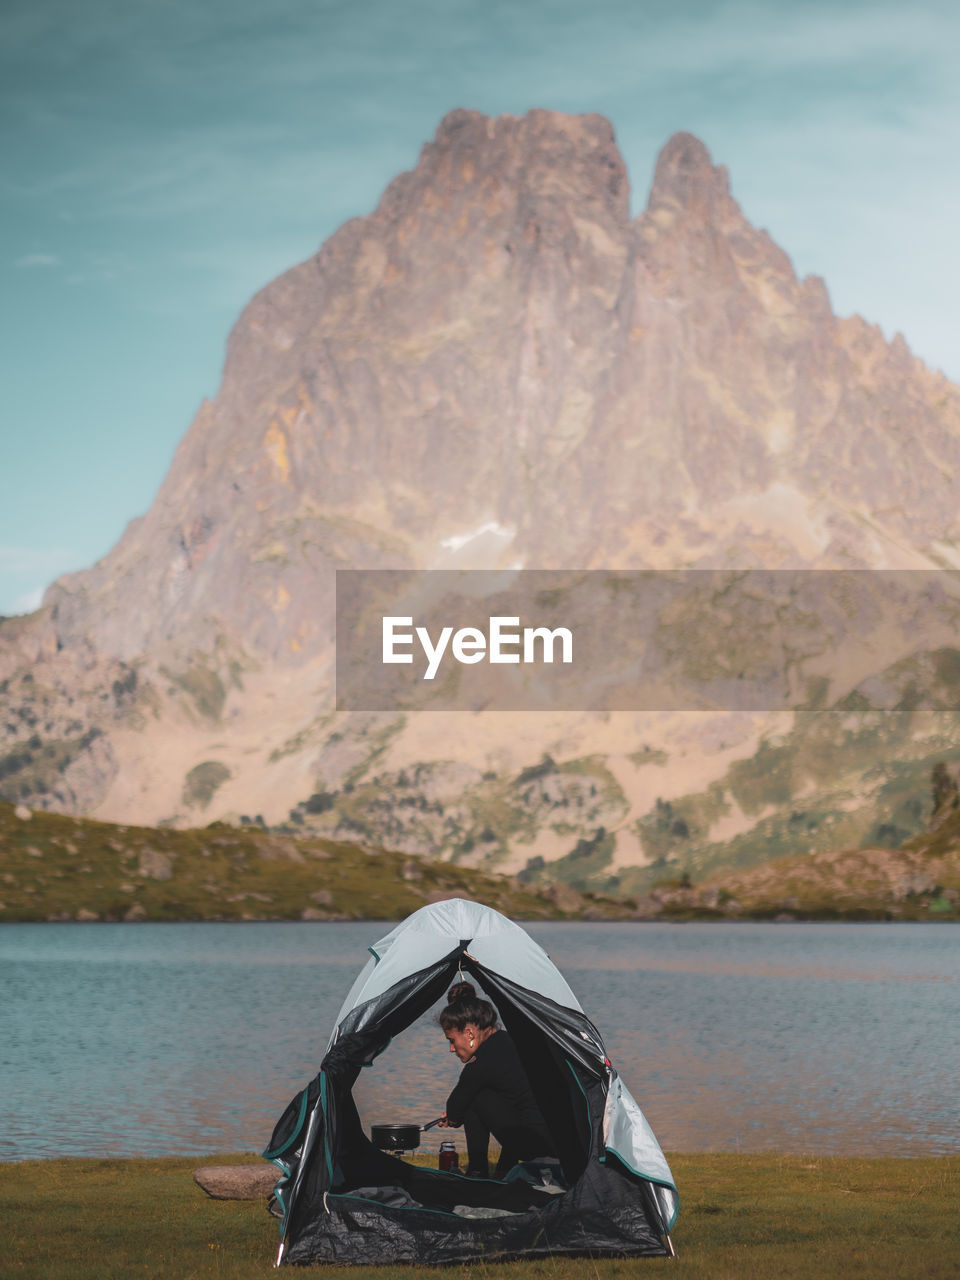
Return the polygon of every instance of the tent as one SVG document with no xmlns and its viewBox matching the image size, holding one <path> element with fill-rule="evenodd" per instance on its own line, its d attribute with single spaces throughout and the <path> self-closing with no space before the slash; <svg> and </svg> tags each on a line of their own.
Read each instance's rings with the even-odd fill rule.
<svg viewBox="0 0 960 1280">
<path fill-rule="evenodd" d="M 669 1235 L 678 1207 L 677 1189 L 654 1134 L 605 1053 L 600 1035 L 545 952 L 518 926 L 489 907 L 456 898 L 419 909 L 368 950 L 371 954 L 342 1006 L 317 1076 L 296 1096 L 280 1118 L 264 1156 L 281 1170 L 274 1197 L 282 1222 L 278 1263 L 455 1263 L 473 1259 L 560 1254 L 658 1256 L 674 1254 Z M 421 1168 L 379 1151 L 363 1132 L 351 1090 L 361 1070 L 386 1049 L 389 1042 L 441 999 L 458 972 L 469 976 L 494 1006 L 516 1045 L 558 1151 L 557 1177 L 521 1165 L 502 1181 Z"/>
</svg>

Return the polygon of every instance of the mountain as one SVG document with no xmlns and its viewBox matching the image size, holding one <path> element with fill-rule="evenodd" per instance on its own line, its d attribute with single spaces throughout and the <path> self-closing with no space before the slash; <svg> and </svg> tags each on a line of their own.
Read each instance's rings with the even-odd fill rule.
<svg viewBox="0 0 960 1280">
<path fill-rule="evenodd" d="M 722 873 L 694 887 L 685 876 L 663 883 L 638 903 L 638 913 L 655 918 L 802 919 L 835 919 L 941 921 L 960 920 L 960 812 L 956 773 L 941 766 L 934 775 L 935 807 L 926 829 L 897 849 L 871 847 L 835 848 L 828 852 L 783 857 L 746 870 Z"/>
<path fill-rule="evenodd" d="M 886 671 L 888 659 L 828 696 L 816 721 L 790 713 L 336 715 L 332 708 L 334 569 L 391 567 L 952 569 L 960 566 L 960 390 L 859 317 L 836 318 L 819 278 L 798 280 L 785 253 L 747 220 L 701 141 L 678 133 L 661 152 L 644 212 L 631 219 L 627 175 L 608 121 L 536 110 L 520 118 L 457 110 L 446 117 L 414 170 L 393 180 L 373 214 L 346 222 L 314 257 L 272 282 L 248 304 L 230 336 L 220 391 L 198 411 L 153 504 L 97 566 L 54 583 L 37 615 L 0 624 L 0 796 L 117 821 L 182 824 L 243 816 L 582 884 L 642 891 L 667 864 L 705 872 L 846 836 L 858 841 L 886 822 L 895 841 L 922 827 L 929 768 L 958 749 L 949 651 L 918 695 L 905 676 L 894 699 L 863 682 Z M 829 724 L 839 745 L 826 776 L 817 743 Z"/>
</svg>

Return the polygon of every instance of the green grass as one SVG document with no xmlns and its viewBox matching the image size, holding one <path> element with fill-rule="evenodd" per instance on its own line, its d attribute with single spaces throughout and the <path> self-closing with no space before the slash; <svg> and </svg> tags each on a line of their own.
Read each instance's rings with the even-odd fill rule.
<svg viewBox="0 0 960 1280">
<path fill-rule="evenodd" d="M 551 1258 L 529 1262 L 467 1264 L 424 1271 L 404 1265 L 357 1269 L 326 1266 L 323 1276 L 362 1276 L 366 1280 L 397 1280 L 430 1274 L 470 1280 L 544 1277 L 548 1280 L 607 1280 L 663 1273 L 699 1280 L 817 1280 L 838 1275 L 847 1280 L 953 1280 L 960 1251 L 956 1209 L 960 1186 L 960 1157 L 901 1160 L 698 1154 L 669 1157 L 682 1197 L 681 1214 L 673 1234 L 678 1260 L 571 1259 Z M 203 1164 L 252 1162 L 250 1155 L 143 1160 L 63 1160 L 0 1165 L 0 1218 L 4 1223 L 0 1276 L 77 1280 L 138 1276 L 185 1280 L 208 1276 L 237 1280 L 270 1276 L 278 1242 L 278 1223 L 266 1214 L 263 1203 L 212 1201 L 192 1183 L 192 1171 Z"/>
<path fill-rule="evenodd" d="M 483 901 L 515 918 L 564 918 L 568 916 L 538 889 L 519 886 L 504 877 L 450 864 L 409 858 L 399 853 L 316 837 L 301 839 L 248 827 L 236 829 L 224 824 L 189 830 L 158 829 L 116 825 L 37 810 L 26 820 L 17 817 L 13 807 L 0 801 L 0 922 L 78 918 L 120 921 L 127 919 L 173 920 L 300 919 L 305 908 L 329 917 L 352 919 L 402 919 L 439 892 Z"/>
<path fill-rule="evenodd" d="M 670 821 L 666 821 L 661 803 L 636 821 L 635 828 L 654 866 L 627 869 L 621 877 L 620 891 L 640 895 L 663 875 L 662 866 L 688 873 L 695 882 L 790 855 L 822 852 L 861 845 L 894 848 L 923 835 L 930 813 L 930 775 L 938 761 L 955 760 L 960 749 L 955 711 L 960 674 L 960 650 L 946 649 L 901 660 L 884 673 L 882 698 L 868 683 L 827 706 L 828 689 L 813 682 L 806 705 L 798 707 L 790 731 L 760 743 L 753 755 L 733 762 L 724 775 L 700 792 L 670 798 Z M 731 801 L 752 821 L 748 829 L 722 842 L 710 840 L 711 825 L 726 812 Z"/>
<path fill-rule="evenodd" d="M 183 672 L 177 672 L 161 667 L 161 673 L 169 679 L 174 687 L 179 689 L 190 698 L 196 711 L 201 717 L 213 721 L 219 720 L 227 695 L 227 691 L 218 673 L 206 665 L 202 657 L 198 656 L 197 660 Z"/>
<path fill-rule="evenodd" d="M 182 799 L 185 805 L 202 809 L 208 804 L 219 787 L 232 776 L 230 769 L 219 761 L 205 761 L 192 768 L 186 775 L 183 788 Z"/>
<path fill-rule="evenodd" d="M 30 796 L 43 796 L 54 792 L 67 768 L 89 748 L 92 742 L 103 734 L 98 727 L 60 739 L 42 739 L 37 733 L 0 756 L 0 795 L 19 796 L 25 787 Z"/>
</svg>

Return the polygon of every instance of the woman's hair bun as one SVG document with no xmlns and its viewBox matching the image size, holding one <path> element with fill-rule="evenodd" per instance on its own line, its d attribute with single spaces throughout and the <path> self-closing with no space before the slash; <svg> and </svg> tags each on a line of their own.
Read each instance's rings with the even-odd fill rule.
<svg viewBox="0 0 960 1280">
<path fill-rule="evenodd" d="M 448 1003 L 452 1003 L 459 1000 L 468 999 L 472 1000 L 476 999 L 476 990 L 474 986 L 468 982 L 464 982 L 453 984 L 448 993 Z"/>
<path fill-rule="evenodd" d="M 450 1029 L 462 1031 L 468 1025 L 472 1024 L 482 1031 L 490 1028 L 497 1029 L 497 1012 L 490 1002 L 477 998 L 476 988 L 469 982 L 461 981 L 453 985 L 448 992 L 448 1005 L 438 1016 L 438 1023 L 447 1033 Z"/>
</svg>

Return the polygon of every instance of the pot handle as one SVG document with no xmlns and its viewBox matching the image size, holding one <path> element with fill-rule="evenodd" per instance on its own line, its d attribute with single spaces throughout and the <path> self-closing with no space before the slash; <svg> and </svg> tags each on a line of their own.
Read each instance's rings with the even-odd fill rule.
<svg viewBox="0 0 960 1280">
<path fill-rule="evenodd" d="M 445 1114 L 429 1122 L 428 1124 L 421 1126 L 421 1132 L 425 1132 L 430 1129 L 439 1124 L 445 1119 Z"/>
</svg>

